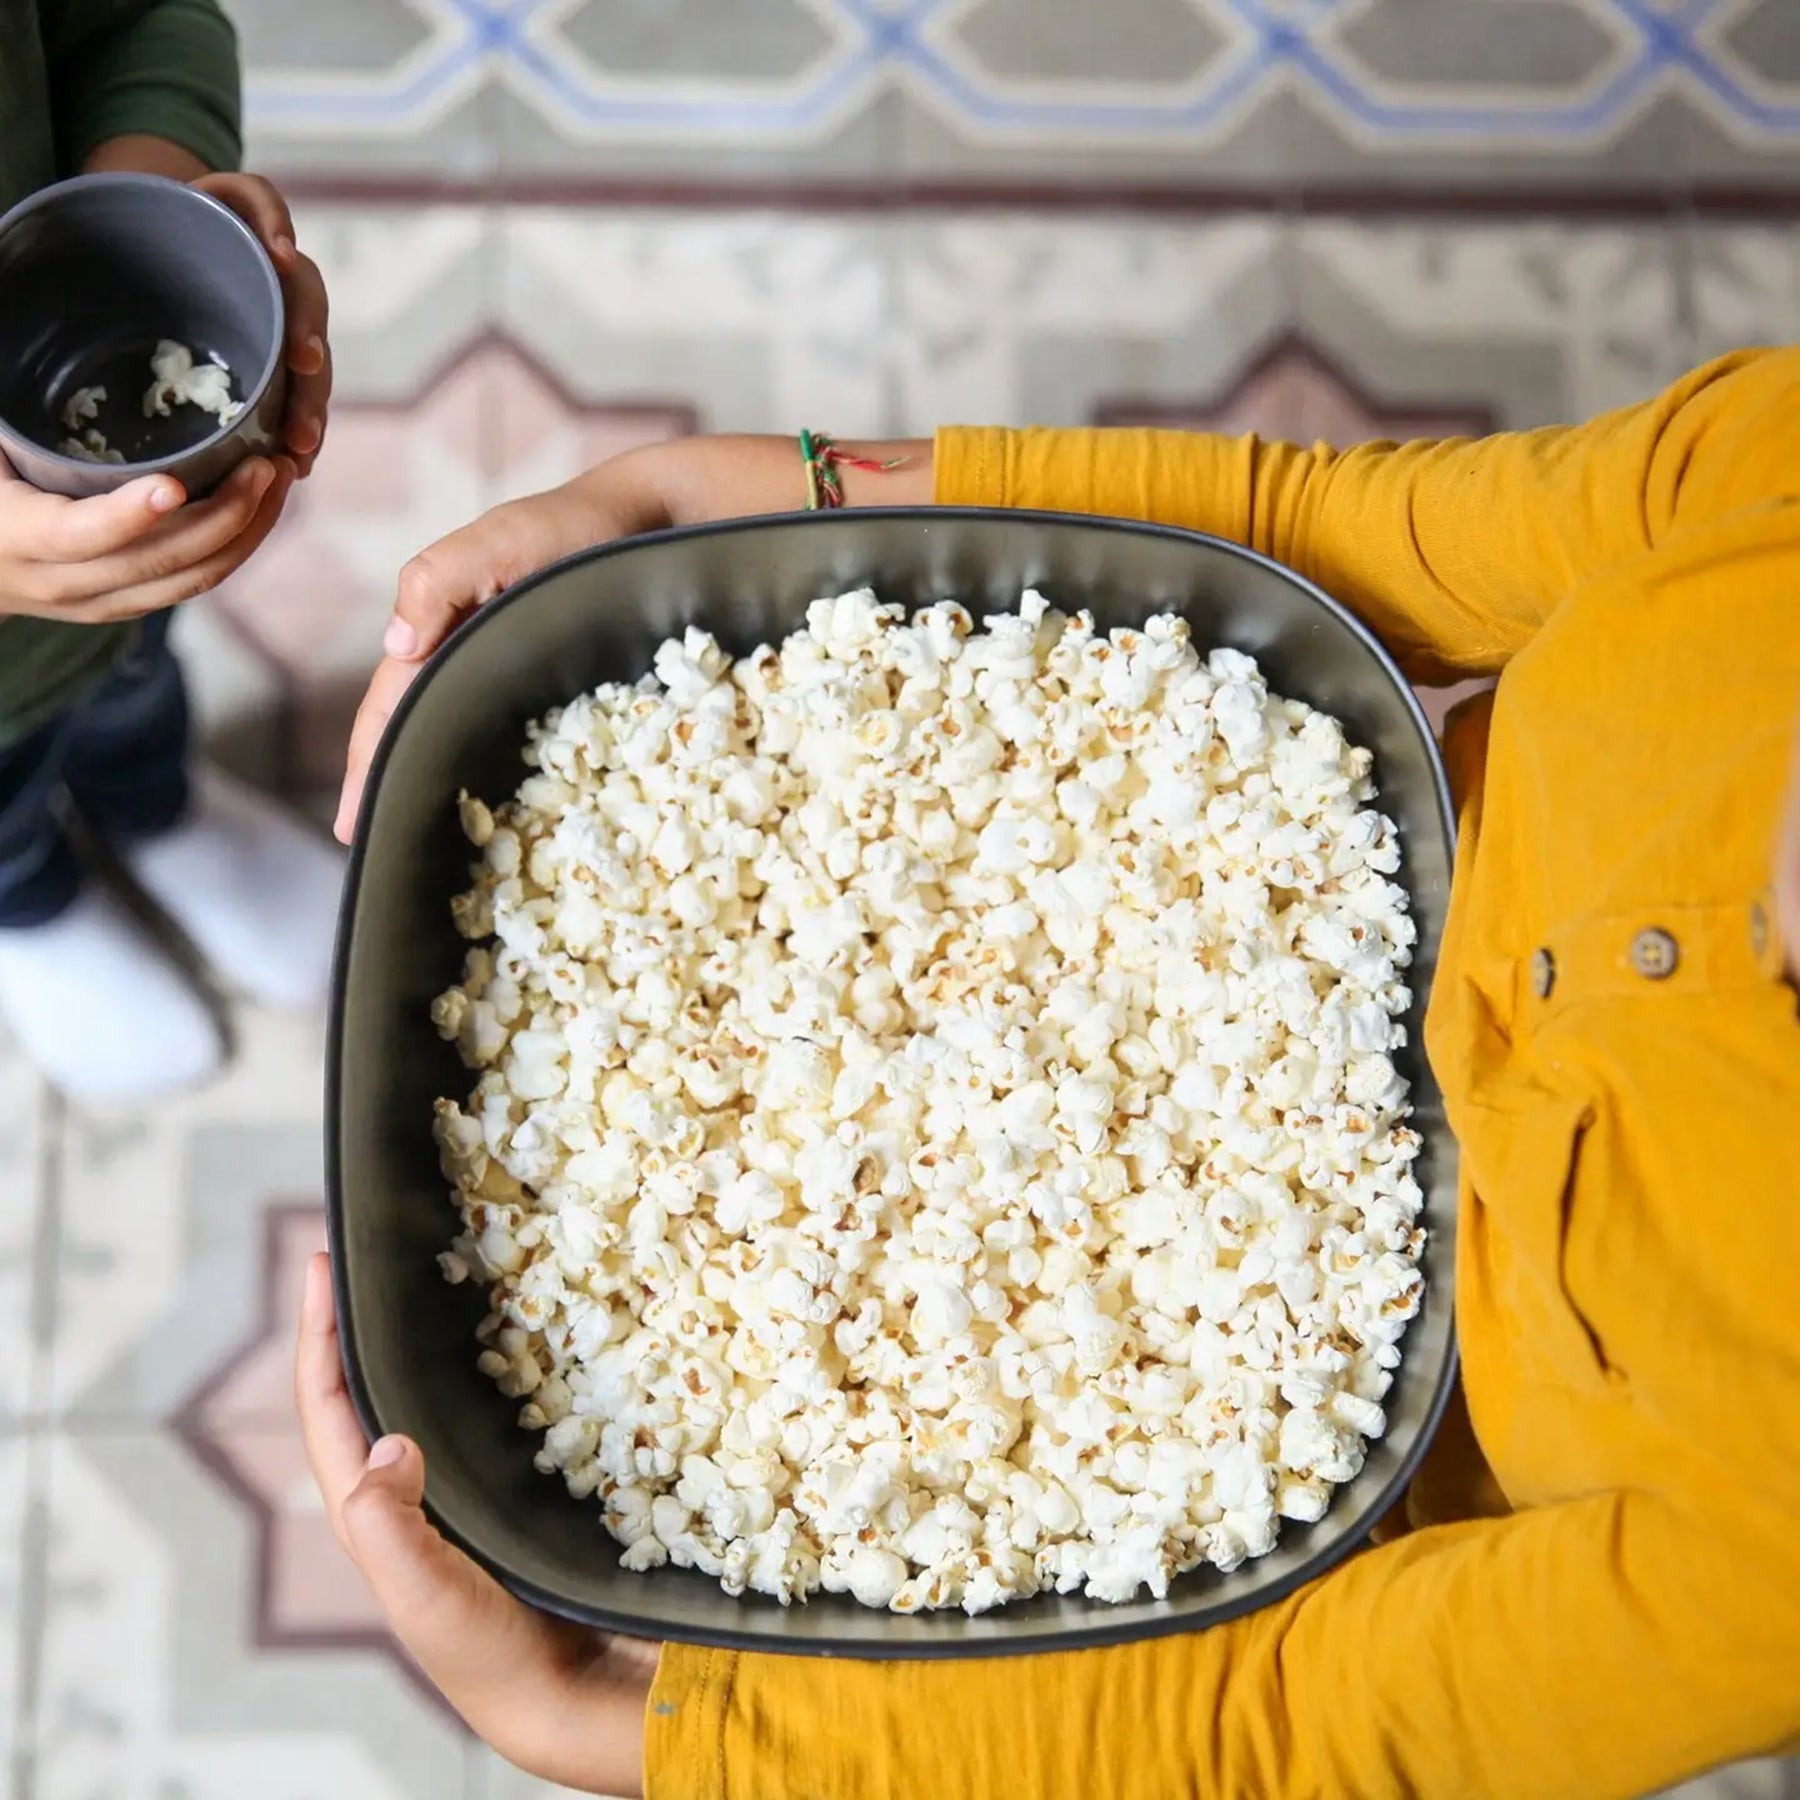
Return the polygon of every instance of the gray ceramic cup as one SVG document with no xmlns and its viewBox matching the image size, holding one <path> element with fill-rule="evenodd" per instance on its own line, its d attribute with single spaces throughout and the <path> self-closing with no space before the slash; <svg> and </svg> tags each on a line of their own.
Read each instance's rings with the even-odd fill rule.
<svg viewBox="0 0 1800 1800">
<path fill-rule="evenodd" d="M 0 219 L 0 448 L 20 475 L 40 489 L 76 497 L 99 495 L 152 472 L 172 474 L 193 498 L 215 486 L 245 457 L 277 450 L 286 393 L 284 308 L 278 274 L 250 227 L 217 200 L 179 183 L 150 175 L 102 174 L 72 179 L 35 192 Z M 182 343 L 200 363 L 216 357 L 230 369 L 232 394 L 244 409 L 229 425 L 192 404 L 176 404 L 167 416 L 145 416 L 143 400 L 152 383 L 151 356 L 164 338 Z M 92 423 L 126 461 L 98 462 L 63 453 L 65 407 L 78 390 L 100 386 L 108 393 Z"/>
</svg>

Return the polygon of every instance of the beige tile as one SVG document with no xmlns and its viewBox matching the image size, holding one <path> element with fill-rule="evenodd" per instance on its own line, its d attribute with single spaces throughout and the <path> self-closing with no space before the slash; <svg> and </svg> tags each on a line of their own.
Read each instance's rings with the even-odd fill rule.
<svg viewBox="0 0 1800 1800">
<path fill-rule="evenodd" d="M 166 1800 L 171 1793 L 202 1800 L 445 1800 L 463 1789 L 463 1733 L 385 1650 L 348 1645 L 339 1650 L 288 1647 L 272 1637 L 257 1610 L 257 1521 L 181 1445 L 163 1435 L 129 1433 L 66 1438 L 57 1444 L 51 1473 L 48 1595 L 36 1729 L 36 1800 Z"/>
<path fill-rule="evenodd" d="M 300 206 L 299 240 L 321 265 L 331 296 L 335 381 L 326 446 L 310 479 L 295 490 L 281 523 L 260 554 L 182 625 L 202 725 L 222 759 L 305 800 L 336 791 L 351 717 L 376 662 L 399 568 L 414 552 L 481 513 L 497 494 L 490 439 L 497 414 L 497 375 L 469 353 L 491 317 L 495 275 L 489 215 L 477 206 Z"/>
<path fill-rule="evenodd" d="M 586 1794 L 526 1774 L 483 1747 L 474 1747 L 471 1752 L 469 1783 L 466 1800 L 587 1800 Z"/>
<path fill-rule="evenodd" d="M 1331 219 L 1055 217 L 1020 214 L 925 215 L 910 222 L 900 242 L 898 373 L 902 427 L 922 433 L 943 422 L 1074 424 L 1142 419 L 1337 439 L 1461 432 L 1581 417 L 1655 393 L 1684 367 L 1674 228 Z"/>
<path fill-rule="evenodd" d="M 49 1253 L 49 1198 L 60 1107 L 0 1027 L 0 1245 L 5 1245 L 0 1260 L 0 1422 L 41 1408 L 49 1375 L 47 1358 L 49 1283 L 46 1273 Z"/>
<path fill-rule="evenodd" d="M 546 207 L 513 209 L 500 222 L 500 252 L 506 272 L 499 318 L 508 335 L 547 367 L 567 392 L 592 405 L 688 403 L 706 430 L 788 430 L 815 423 L 847 436 L 880 429 L 886 413 L 888 364 L 884 338 L 889 292 L 883 228 L 862 222 L 761 212 L 597 211 Z"/>
<path fill-rule="evenodd" d="M 21 1690 L 34 1642 L 36 1606 L 36 1575 L 28 1549 L 28 1518 L 31 1512 L 34 1466 L 42 1462 L 41 1448 L 20 1437 L 0 1438 L 0 1783 L 9 1783 L 8 1792 L 21 1791 L 22 1760 L 28 1756 L 28 1734 L 21 1735 L 18 1728 L 26 1697 Z"/>
<path fill-rule="evenodd" d="M 1674 228 L 1559 223 L 1383 222 L 1347 220 L 1306 221 L 1297 231 L 1302 316 L 1308 336 L 1359 384 L 1400 399 L 1474 400 L 1488 405 L 1497 425 L 1514 428 L 1583 418 L 1655 394 L 1684 370 Z"/>
<path fill-rule="evenodd" d="M 1082 425 L 1110 401 L 1129 395 L 1210 395 L 1228 387 L 1293 314 L 1281 226 L 1267 219 L 1239 217 L 1202 221 L 1114 218 L 1101 213 L 1061 219 L 1029 214 L 941 214 L 914 217 L 898 242 L 900 428 L 923 434 L 944 423 Z"/>
<path fill-rule="evenodd" d="M 1800 1758 L 1771 1758 L 1733 1765 L 1700 1777 L 1664 1792 L 1658 1800 L 1800 1800 Z"/>
<path fill-rule="evenodd" d="M 322 1021 L 243 1010 L 234 1017 L 234 1059 L 213 1086 L 142 1113 L 71 1112 L 67 1129 L 57 1276 L 53 1395 L 63 1416 L 142 1423 L 168 1418 L 263 1330 L 268 1220 L 277 1209 L 321 1205 Z"/>
<path fill-rule="evenodd" d="M 1746 224 L 1696 225 L 1686 236 L 1686 286 L 1692 335 L 1687 354 L 1696 363 L 1745 346 L 1787 343 L 1800 339 L 1800 245 L 1792 228 Z"/>
</svg>

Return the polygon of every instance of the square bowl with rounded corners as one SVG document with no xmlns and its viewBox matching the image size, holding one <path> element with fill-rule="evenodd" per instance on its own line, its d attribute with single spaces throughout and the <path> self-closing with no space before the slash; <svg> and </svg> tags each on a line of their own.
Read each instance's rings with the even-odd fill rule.
<svg viewBox="0 0 1800 1800">
<path fill-rule="evenodd" d="M 1455 1147 L 1418 1044 L 1448 900 L 1453 837 L 1449 795 L 1433 738 L 1411 690 L 1371 635 L 1334 601 L 1272 561 L 1231 544 L 1167 528 L 1054 514 L 936 508 L 801 514 L 690 529 L 598 547 L 542 570 L 477 612 L 433 657 L 398 707 L 374 761 L 353 847 L 340 927 L 328 1053 L 327 1156 L 333 1266 L 348 1386 L 367 1430 L 410 1433 L 426 1455 L 428 1509 L 442 1529 L 524 1599 L 573 1619 L 638 1635 L 771 1651 L 901 1657 L 965 1656 L 1089 1646 L 1211 1624 L 1277 1600 L 1349 1554 L 1402 1491 L 1436 1426 L 1454 1378 Z M 1256 656 L 1272 690 L 1327 711 L 1374 754 L 1380 807 L 1397 821 L 1418 934 L 1402 1070 L 1411 1080 L 1426 1228 L 1426 1300 L 1404 1339 L 1384 1437 L 1315 1525 L 1285 1524 L 1274 1551 L 1225 1575 L 1205 1566 L 1174 1581 L 1168 1597 L 1117 1604 L 1043 1595 L 970 1618 L 957 1611 L 898 1615 L 826 1593 L 787 1608 L 754 1593 L 735 1599 L 697 1571 L 625 1572 L 595 1500 L 578 1501 L 532 1466 L 537 1439 L 514 1422 L 518 1408 L 477 1371 L 473 1331 L 486 1310 L 477 1284 L 447 1285 L 435 1261 L 459 1228 L 431 1135 L 434 1098 L 465 1096 L 473 1080 L 429 1020 L 431 1000 L 458 977 L 466 945 L 451 923 L 449 900 L 467 885 L 472 854 L 457 824 L 460 787 L 497 804 L 517 788 L 526 723 L 602 682 L 638 680 L 662 640 L 698 623 L 738 655 L 800 627 L 808 601 L 863 585 L 910 608 L 954 596 L 976 613 L 1011 610 L 1032 585 L 1063 610 L 1090 607 L 1102 629 L 1137 624 L 1159 610 L 1184 613 L 1200 650 L 1228 644 Z"/>
</svg>

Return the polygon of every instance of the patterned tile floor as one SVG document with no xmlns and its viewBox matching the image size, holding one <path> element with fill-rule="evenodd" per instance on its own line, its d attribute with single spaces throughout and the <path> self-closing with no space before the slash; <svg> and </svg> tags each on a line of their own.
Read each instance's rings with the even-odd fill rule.
<svg viewBox="0 0 1800 1800">
<path fill-rule="evenodd" d="M 1792 336 L 1800 325 L 1800 11 L 1772 0 L 1119 0 L 1100 10 L 1028 0 L 328 0 L 240 2 L 257 163 L 283 176 L 332 289 L 339 390 L 328 454 L 263 557 L 180 626 L 212 753 L 307 806 L 324 806 L 401 560 L 496 499 L 542 486 L 619 447 L 693 428 L 924 431 L 941 420 L 1166 421 L 1335 439 L 1538 424 L 1633 400 L 1720 347 Z M 319 1020 L 241 1015 L 231 1072 L 208 1091 L 134 1117 L 72 1110 L 0 1050 L 0 1763 L 18 1800 L 520 1800 L 545 1794 L 470 1743 L 384 1640 L 324 1529 L 287 1414 L 286 1351 L 297 1267 L 320 1235 Z M 1767 1766 L 1714 1780 L 1707 1800 L 1800 1795 L 1793 1773 Z"/>
</svg>

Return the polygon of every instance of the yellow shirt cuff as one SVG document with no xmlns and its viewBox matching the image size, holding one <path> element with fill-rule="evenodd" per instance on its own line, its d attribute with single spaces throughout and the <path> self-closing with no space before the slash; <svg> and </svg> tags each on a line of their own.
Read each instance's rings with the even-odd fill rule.
<svg viewBox="0 0 1800 1800">
<path fill-rule="evenodd" d="M 738 1661 L 738 1653 L 667 1643 L 661 1652 L 646 1711 L 643 1774 L 646 1800 L 723 1800 L 727 1792 L 725 1765 L 725 1726 L 732 1682 Z"/>
<path fill-rule="evenodd" d="M 934 495 L 937 504 L 1003 507 L 1019 504 L 1009 491 L 1007 450 L 1011 433 L 1001 428 L 945 426 L 935 434 Z"/>
</svg>

